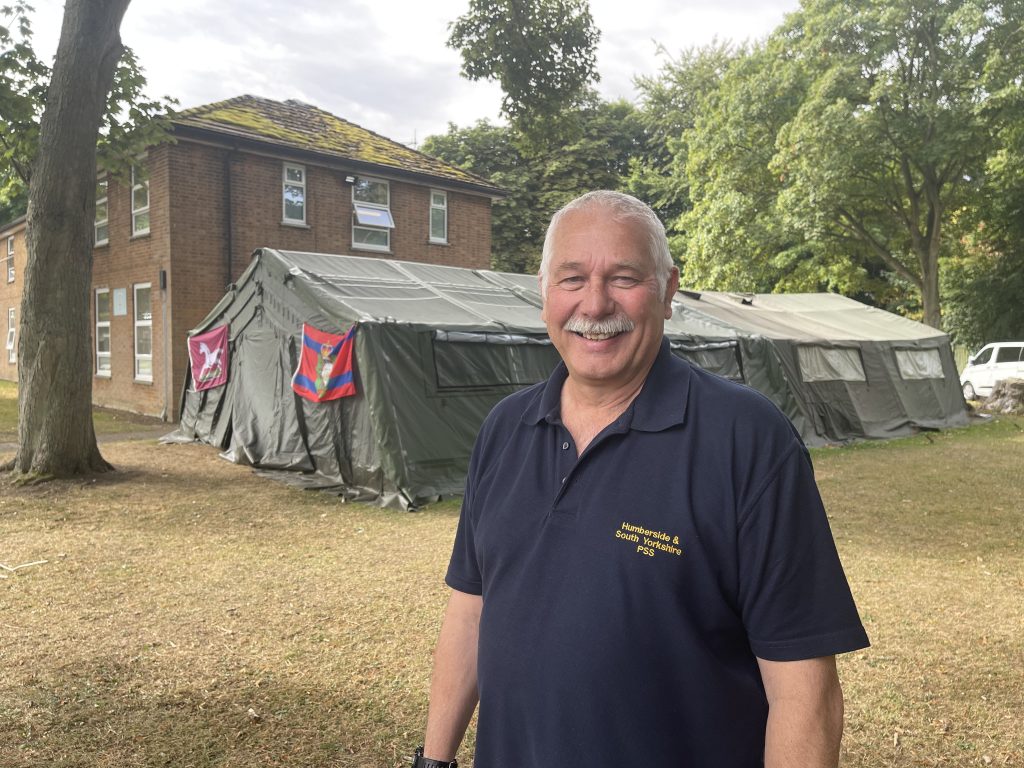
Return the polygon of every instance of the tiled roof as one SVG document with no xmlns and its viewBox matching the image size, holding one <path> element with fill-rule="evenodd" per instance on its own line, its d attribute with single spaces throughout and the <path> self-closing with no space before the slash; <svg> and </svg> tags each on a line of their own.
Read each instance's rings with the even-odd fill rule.
<svg viewBox="0 0 1024 768">
<path fill-rule="evenodd" d="M 313 106 L 294 100 L 280 102 L 248 95 L 185 110 L 176 114 L 173 123 L 323 154 L 329 156 L 436 177 L 501 192 L 487 180 L 408 147 Z"/>
</svg>

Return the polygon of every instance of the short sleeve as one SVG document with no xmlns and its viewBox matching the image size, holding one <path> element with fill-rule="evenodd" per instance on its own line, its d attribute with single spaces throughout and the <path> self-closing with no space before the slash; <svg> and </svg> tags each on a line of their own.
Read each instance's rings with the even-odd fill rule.
<svg viewBox="0 0 1024 768">
<path fill-rule="evenodd" d="M 474 490 L 478 476 L 479 456 L 481 449 L 481 438 L 479 435 L 470 462 L 461 511 L 452 553 L 445 579 L 446 585 L 461 592 L 476 595 L 482 595 L 482 578 L 476 551 L 474 531 Z"/>
<path fill-rule="evenodd" d="M 837 552 L 807 452 L 797 443 L 778 463 L 739 520 L 738 542 L 739 570 L 739 606 L 753 652 L 760 658 L 773 661 L 800 660 L 852 651 L 869 645 Z"/>
</svg>

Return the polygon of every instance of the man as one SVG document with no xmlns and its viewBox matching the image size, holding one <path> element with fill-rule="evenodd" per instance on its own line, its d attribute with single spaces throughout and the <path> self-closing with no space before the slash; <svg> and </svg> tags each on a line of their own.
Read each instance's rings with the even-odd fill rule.
<svg viewBox="0 0 1024 768">
<path fill-rule="evenodd" d="M 474 448 L 460 523 L 446 581 L 453 588 L 437 646 L 425 743 L 416 764 L 433 768 L 452 762 L 479 697 L 477 768 L 612 767 L 814 768 L 837 765 L 844 707 L 833 655 L 863 647 L 868 643 L 840 565 L 805 448 L 788 420 L 762 395 L 674 358 L 662 332 L 678 282 L 661 223 L 646 205 L 627 195 L 602 191 L 581 196 L 554 215 L 545 240 L 540 276 L 544 321 L 563 362 L 547 381 L 509 396 L 490 413 Z"/>
</svg>

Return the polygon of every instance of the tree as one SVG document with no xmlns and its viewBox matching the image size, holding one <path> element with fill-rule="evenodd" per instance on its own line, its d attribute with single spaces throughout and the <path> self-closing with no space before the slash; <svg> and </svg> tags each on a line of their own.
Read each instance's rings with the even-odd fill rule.
<svg viewBox="0 0 1024 768">
<path fill-rule="evenodd" d="M 514 129 L 481 121 L 471 128 L 460 129 L 451 124 L 445 135 L 427 137 L 422 146 L 423 151 L 488 179 L 508 192 L 507 197 L 495 203 L 492 209 L 492 267 L 499 270 L 523 273 L 535 272 L 539 264 L 542 245 L 548 222 L 553 212 L 580 193 L 597 188 L 623 189 L 628 177 L 631 158 L 644 150 L 644 133 L 631 104 L 622 101 L 608 103 L 595 100 L 576 113 L 580 135 L 553 153 L 516 141 Z"/>
<path fill-rule="evenodd" d="M 799 63 L 810 75 L 807 94 L 794 118 L 780 130 L 770 169 L 784 181 L 778 205 L 783 218 L 836 257 L 883 265 L 894 280 L 912 286 L 920 296 L 925 323 L 941 327 L 939 263 L 950 227 L 961 209 L 976 200 L 1001 115 L 987 108 L 992 93 L 1008 84 L 994 79 L 991 63 L 1007 44 L 1019 46 L 1020 15 L 1007 15 L 1008 4 L 989 0 L 888 0 L 884 5 L 868 0 L 808 0 L 797 17 Z M 1008 71 L 1002 77 L 1020 77 Z"/>
<path fill-rule="evenodd" d="M 690 187 L 686 173 L 688 150 L 684 137 L 685 132 L 693 128 L 706 97 L 716 90 L 729 64 L 740 54 L 729 44 L 716 42 L 706 47 L 689 49 L 672 58 L 664 49 L 659 50 L 664 60 L 658 75 L 637 77 L 635 82 L 639 93 L 637 118 L 644 131 L 646 150 L 631 157 L 629 178 L 626 191 L 648 202 L 667 226 L 674 258 L 681 262 L 685 247 L 678 228 L 683 214 L 691 208 Z"/>
<path fill-rule="evenodd" d="M 462 75 L 473 81 L 484 79 L 498 82 L 504 93 L 501 110 L 524 140 L 548 144 L 573 134 L 578 127 L 572 120 L 575 110 L 585 104 L 591 95 L 591 87 L 599 78 L 596 68 L 596 48 L 600 35 L 594 26 L 587 0 L 470 0 L 470 10 L 451 24 L 448 46 L 461 52 L 463 62 Z"/>
<path fill-rule="evenodd" d="M 39 61 L 32 50 L 28 8 L 21 1 L 4 12 L 18 24 L 16 34 L 6 27 L 1 31 L 6 49 L 0 62 L 0 103 L 3 107 L 3 176 L 7 191 L 22 183 L 28 186 L 27 236 L 28 250 L 18 344 L 19 374 L 19 450 L 8 468 L 28 478 L 96 472 L 111 469 L 98 450 L 91 417 L 91 345 L 88 324 L 98 143 L 102 124 L 106 136 L 101 148 L 106 166 L 117 171 L 164 130 L 161 121 L 149 122 L 161 105 L 140 99 L 143 81 L 134 58 L 121 46 L 119 27 L 130 0 L 67 0 L 59 43 L 52 72 Z"/>
</svg>

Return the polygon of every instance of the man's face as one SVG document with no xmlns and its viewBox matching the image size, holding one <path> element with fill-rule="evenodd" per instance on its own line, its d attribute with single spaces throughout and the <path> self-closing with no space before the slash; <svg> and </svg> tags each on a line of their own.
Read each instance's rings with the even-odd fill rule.
<svg viewBox="0 0 1024 768">
<path fill-rule="evenodd" d="M 678 272 L 674 267 L 666 285 L 658 283 L 643 226 L 630 222 L 617 222 L 601 205 L 565 214 L 554 233 L 553 246 L 542 312 L 551 339 L 568 368 L 570 377 L 580 383 L 613 391 L 641 384 L 657 354 L 663 334 L 664 320 L 671 317 L 671 300 L 678 284 Z"/>
</svg>

